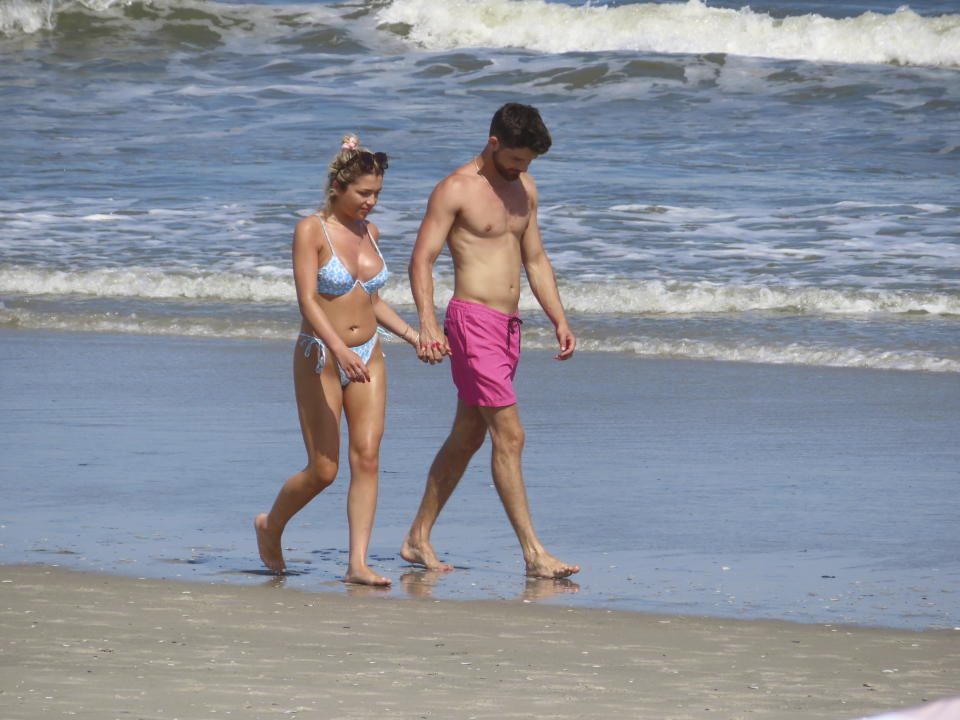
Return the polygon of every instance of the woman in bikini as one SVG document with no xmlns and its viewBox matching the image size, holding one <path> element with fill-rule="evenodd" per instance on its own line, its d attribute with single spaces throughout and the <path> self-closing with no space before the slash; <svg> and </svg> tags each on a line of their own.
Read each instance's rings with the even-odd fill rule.
<svg viewBox="0 0 960 720">
<path fill-rule="evenodd" d="M 275 574 L 286 570 L 280 541 L 286 524 L 308 502 L 333 483 L 338 470 L 341 413 L 347 418 L 350 477 L 347 505 L 349 529 L 349 563 L 344 582 L 387 586 L 391 581 L 369 568 L 366 559 L 377 504 L 380 443 L 385 425 L 386 371 L 378 337 L 378 326 L 382 326 L 416 347 L 419 335 L 377 294 L 389 275 L 377 242 L 379 231 L 366 218 L 378 201 L 388 157 L 362 149 L 356 136 L 347 136 L 330 166 L 324 208 L 297 223 L 293 243 L 293 270 L 302 323 L 292 362 L 296 397 L 308 465 L 285 481 L 269 513 L 256 516 L 255 527 L 261 560 Z"/>
</svg>

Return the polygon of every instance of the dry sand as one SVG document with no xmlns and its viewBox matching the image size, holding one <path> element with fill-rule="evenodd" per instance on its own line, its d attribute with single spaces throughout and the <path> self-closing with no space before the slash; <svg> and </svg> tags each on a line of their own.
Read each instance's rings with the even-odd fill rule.
<svg viewBox="0 0 960 720">
<path fill-rule="evenodd" d="M 960 689 L 960 632 L 953 630 L 915 632 L 889 629 L 660 616 L 628 612 L 552 607 L 519 601 L 445 601 L 389 598 L 367 594 L 304 593 L 270 584 L 242 587 L 98 575 L 42 566 L 2 566 L 0 572 L 0 714 L 4 720 L 69 717 L 102 720 L 125 718 L 196 720 L 202 718 L 650 718 L 663 719 L 708 718 L 847 719 L 957 694 Z"/>
</svg>

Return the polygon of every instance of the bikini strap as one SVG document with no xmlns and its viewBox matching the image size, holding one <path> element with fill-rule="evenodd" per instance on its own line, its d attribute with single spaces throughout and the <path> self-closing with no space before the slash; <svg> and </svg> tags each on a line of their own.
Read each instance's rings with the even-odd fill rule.
<svg viewBox="0 0 960 720">
<path fill-rule="evenodd" d="M 319 212 L 318 213 L 314 213 L 314 215 L 319 221 L 321 225 L 322 232 L 327 242 L 330 249 L 332 255 L 336 258 L 336 252 L 333 246 L 329 236 L 323 219 Z"/>
<path fill-rule="evenodd" d="M 379 257 L 383 260 L 383 256 L 380 250 L 378 245 L 374 239 L 369 229 L 369 221 L 364 221 L 364 226 L 366 233 L 368 236 Z"/>
</svg>

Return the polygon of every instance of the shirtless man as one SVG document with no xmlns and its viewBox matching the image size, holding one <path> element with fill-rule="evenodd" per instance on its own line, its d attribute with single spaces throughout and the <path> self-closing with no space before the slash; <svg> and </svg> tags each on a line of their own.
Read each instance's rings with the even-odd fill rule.
<svg viewBox="0 0 960 720">
<path fill-rule="evenodd" d="M 400 551 L 404 560 L 436 570 L 449 571 L 453 567 L 439 560 L 430 542 L 430 530 L 489 430 L 492 442 L 492 470 L 495 486 L 520 543 L 528 577 L 561 578 L 580 571 L 578 566 L 561 562 L 546 551 L 534 533 L 521 468 L 524 437 L 512 384 L 520 353 L 520 320 L 518 313 L 522 265 L 535 298 L 554 325 L 560 350 L 556 358 L 564 361 L 574 354 L 576 340 L 568 325 L 551 265 L 544 249 L 537 222 L 537 191 L 533 180 L 526 172 L 531 162 L 549 149 L 552 140 L 536 108 L 510 103 L 497 110 L 493 118 L 487 143 L 482 153 L 441 181 L 432 192 L 413 250 L 409 270 L 411 285 L 420 320 L 419 358 L 434 365 L 449 355 L 459 402 L 451 431 L 431 466 L 422 503 Z M 450 247 L 455 273 L 454 296 L 447 309 L 442 331 L 436 319 L 432 268 L 445 243 Z"/>
</svg>

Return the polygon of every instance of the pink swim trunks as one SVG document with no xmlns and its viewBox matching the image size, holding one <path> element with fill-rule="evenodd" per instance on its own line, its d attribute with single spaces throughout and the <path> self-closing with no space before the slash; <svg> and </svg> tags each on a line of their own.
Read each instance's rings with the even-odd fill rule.
<svg viewBox="0 0 960 720">
<path fill-rule="evenodd" d="M 515 404 L 517 400 L 513 387 L 513 382 L 520 356 L 521 320 L 518 315 L 508 315 L 481 304 L 453 298 L 448 305 L 445 317 L 444 328 L 452 354 L 450 358 L 453 381 L 464 404 L 469 406 L 502 407 Z"/>
</svg>

